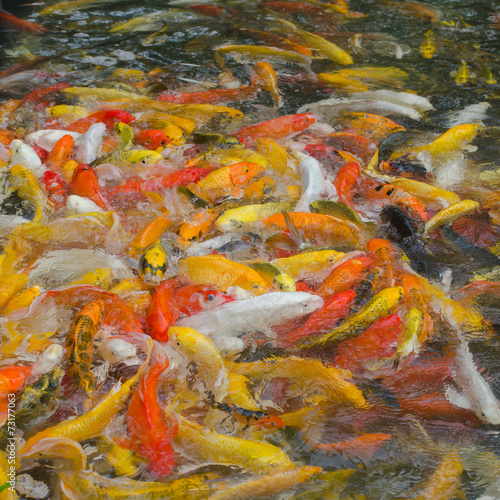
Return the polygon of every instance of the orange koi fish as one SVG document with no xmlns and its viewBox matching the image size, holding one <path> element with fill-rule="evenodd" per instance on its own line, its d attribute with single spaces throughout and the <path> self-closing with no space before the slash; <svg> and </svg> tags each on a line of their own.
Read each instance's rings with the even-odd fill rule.
<svg viewBox="0 0 500 500">
<path fill-rule="evenodd" d="M 244 85 L 235 89 L 214 89 L 202 92 L 181 93 L 169 90 L 160 93 L 157 98 L 162 101 L 178 104 L 215 104 L 229 102 L 237 100 L 249 100 L 254 98 L 257 92 L 257 78 L 254 74 L 250 85 Z"/>
<path fill-rule="evenodd" d="M 169 366 L 168 357 L 154 365 L 141 380 L 138 388 L 132 396 L 126 416 L 128 431 L 135 452 L 148 460 L 148 469 L 155 478 L 160 478 L 170 473 L 174 465 L 174 453 L 171 443 L 178 431 L 178 424 L 172 421 L 172 425 L 168 426 L 163 417 L 163 412 L 158 400 L 157 390 L 159 377 Z"/>
<path fill-rule="evenodd" d="M 352 202 L 352 189 L 356 184 L 360 176 L 360 165 L 356 162 L 350 162 L 343 166 L 338 173 L 333 183 L 336 189 L 340 201 L 350 206 Z"/>
<path fill-rule="evenodd" d="M 87 118 L 82 118 L 72 123 L 66 128 L 67 130 L 81 133 L 85 133 L 92 124 L 101 122 L 105 123 L 108 128 L 113 127 L 115 122 L 122 122 L 127 124 L 136 119 L 132 114 L 122 110 L 102 110 L 85 117 Z"/>
<path fill-rule="evenodd" d="M 365 277 L 369 270 L 373 261 L 372 257 L 366 256 L 361 256 L 346 261 L 335 267 L 331 273 L 323 282 L 315 292 L 324 297 L 344 291 L 356 288 Z"/>
<path fill-rule="evenodd" d="M 95 171 L 89 166 L 81 163 L 74 172 L 69 188 L 72 193 L 80 196 L 89 198 L 91 200 L 104 210 L 109 210 L 110 208 L 109 204 L 102 194 Z"/>
<path fill-rule="evenodd" d="M 356 247 L 358 243 L 363 241 L 363 236 L 359 228 L 352 223 L 328 215 L 302 212 L 289 212 L 288 214 L 293 221 L 295 226 L 305 237 L 308 241 L 314 241 L 320 245 L 336 244 L 334 245 L 346 245 Z M 276 230 L 287 231 L 288 227 L 285 221 L 283 214 L 275 214 L 264 220 L 264 224 L 271 230 Z"/>
<path fill-rule="evenodd" d="M 380 433 L 376 433 L 372 434 L 366 434 L 352 440 L 334 443 L 320 443 L 313 446 L 314 449 L 330 453 L 336 453 L 344 455 L 347 457 L 356 457 L 365 460 L 369 460 L 378 449 L 391 439 L 391 435 Z"/>
<path fill-rule="evenodd" d="M 11 26 L 18 30 L 33 33 L 44 33 L 49 31 L 48 29 L 36 23 L 24 20 L 17 17 L 5 11 L 0 9 L 0 24 Z"/>
<path fill-rule="evenodd" d="M 69 135 L 65 135 L 57 141 L 54 147 L 45 161 L 45 165 L 50 168 L 57 169 L 62 168 L 63 164 L 70 159 L 71 154 L 74 146 L 74 140 L 72 136 L 68 134 Z"/>
<path fill-rule="evenodd" d="M 149 130 L 143 130 L 136 134 L 134 139 L 137 144 L 141 145 L 150 150 L 155 150 L 160 147 L 164 147 L 171 142 L 169 138 L 168 139 L 163 131 L 159 130 L 147 129 Z"/>
<path fill-rule="evenodd" d="M 0 397 L 4 397 L 11 393 L 17 392 L 21 390 L 29 377 L 31 376 L 32 370 L 32 366 L 19 366 L 15 365 L 13 366 L 7 366 L 0 368 Z"/>
<path fill-rule="evenodd" d="M 93 354 L 94 339 L 102 321 L 104 313 L 104 303 L 100 301 L 90 303 L 84 307 L 76 317 L 67 335 L 68 345 L 73 365 L 73 372 L 78 381 L 79 385 L 83 386 L 87 394 L 92 394 L 96 382 L 94 375 L 91 371 L 91 366 Z"/>
<path fill-rule="evenodd" d="M 301 113 L 293 115 L 286 115 L 254 125 L 243 127 L 234 134 L 240 141 L 247 146 L 252 146 L 258 138 L 271 137 L 275 139 L 279 139 L 305 130 L 317 121 L 317 116 L 311 113 Z"/>
<path fill-rule="evenodd" d="M 258 164 L 244 161 L 216 169 L 212 171 L 202 179 L 195 184 L 188 185 L 187 188 L 200 198 L 208 202 L 215 202 L 223 198 L 230 197 L 238 198 L 244 195 L 243 187 L 247 186 L 250 182 L 263 171 L 263 167 Z"/>
<path fill-rule="evenodd" d="M 178 280 L 169 280 L 161 284 L 154 292 L 146 317 L 147 331 L 153 339 L 164 342 L 168 342 L 168 330 L 170 326 L 174 325 L 179 315 L 179 310 L 175 300 L 175 296 L 174 287 Z"/>
</svg>

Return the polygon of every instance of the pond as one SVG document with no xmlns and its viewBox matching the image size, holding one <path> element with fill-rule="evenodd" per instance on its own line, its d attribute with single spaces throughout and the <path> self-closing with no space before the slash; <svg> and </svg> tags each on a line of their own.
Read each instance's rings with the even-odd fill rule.
<svg viewBox="0 0 500 500">
<path fill-rule="evenodd" d="M 420 2 L 388 0 L 214 1 L 67 0 L 5 6 L 0 13 L 0 499 L 28 498 L 345 499 L 500 499 L 500 343 L 500 168 L 498 157 L 500 134 L 500 4 L 467 0 Z"/>
</svg>

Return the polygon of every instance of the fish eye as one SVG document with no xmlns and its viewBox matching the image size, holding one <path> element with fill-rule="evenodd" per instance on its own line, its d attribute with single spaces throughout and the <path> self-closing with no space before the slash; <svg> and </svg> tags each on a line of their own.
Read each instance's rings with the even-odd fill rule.
<svg viewBox="0 0 500 500">
<path fill-rule="evenodd" d="M 177 341 L 176 344 L 179 346 L 181 346 L 181 343 Z"/>
<path fill-rule="evenodd" d="M 247 167 L 246 166 L 243 170 L 244 173 L 248 173 L 249 172 L 249 168 Z"/>
<path fill-rule="evenodd" d="M 258 289 L 259 288 L 259 284 L 258 283 L 254 283 L 253 286 L 254 289 Z"/>
<path fill-rule="evenodd" d="M 331 263 L 333 262 L 333 258 L 329 258 L 328 262 Z"/>
<path fill-rule="evenodd" d="M 141 162 L 144 164 L 146 164 L 146 159 L 143 159 Z"/>
<path fill-rule="evenodd" d="M 145 143 L 149 145 L 151 141 L 148 139 L 144 142 L 147 142 Z"/>
<path fill-rule="evenodd" d="M 161 142 L 161 146 L 165 146 L 166 144 L 166 140 L 162 140 Z"/>
<path fill-rule="evenodd" d="M 215 299 L 215 295 L 212 293 L 213 294 L 209 294 L 207 297 L 207 300 L 211 301 Z"/>
</svg>

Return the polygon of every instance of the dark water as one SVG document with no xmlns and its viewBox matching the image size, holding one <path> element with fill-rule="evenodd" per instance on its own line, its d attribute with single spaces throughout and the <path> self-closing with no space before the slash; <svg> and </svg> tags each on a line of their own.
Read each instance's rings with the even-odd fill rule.
<svg viewBox="0 0 500 500">
<path fill-rule="evenodd" d="M 72 9 L 64 8 L 48 15 L 39 15 L 40 6 L 3 5 L 14 13 L 48 28 L 50 33 L 30 35 L 4 28 L 1 35 L 0 71 L 15 64 L 31 62 L 31 69 L 39 70 L 39 74 L 12 84 L 0 85 L 0 100 L 19 99 L 37 87 L 63 81 L 74 85 L 91 86 L 106 79 L 118 68 L 141 70 L 145 73 L 162 67 L 162 75 L 150 89 L 154 93 L 172 88 L 180 91 L 199 90 L 196 82 L 216 82 L 221 69 L 214 57 L 214 47 L 225 43 L 252 44 L 256 40 L 236 28 L 240 26 L 266 31 L 276 15 L 262 8 L 258 2 L 218 2 L 227 9 L 219 19 L 188 9 L 193 2 L 117 1 L 110 0 Z M 366 17 L 332 23 L 332 17 L 302 13 L 281 16 L 299 25 L 301 29 L 320 34 L 348 51 L 353 35 L 360 34 L 365 52 L 353 54 L 354 66 L 394 67 L 408 72 L 410 76 L 399 89 L 381 85 L 377 88 L 411 91 L 428 98 L 434 107 L 420 122 L 404 117 L 396 121 L 413 133 L 442 133 L 449 128 L 446 115 L 474 104 L 489 102 L 482 133 L 474 142 L 478 149 L 469 154 L 470 163 L 463 180 L 452 188 L 463 199 L 474 196 L 474 187 L 495 192 L 498 198 L 499 177 L 492 181 L 480 177 L 481 172 L 498 169 L 498 149 L 500 137 L 500 84 L 496 81 L 488 83 L 486 73 L 490 70 L 494 80 L 500 79 L 500 31 L 492 27 L 492 17 L 500 12 L 498 2 L 456 1 L 434 1 L 428 6 L 439 15 L 436 23 L 404 10 L 405 2 L 352 1 L 349 5 L 349 10 L 364 13 Z M 300 432 L 288 429 L 269 437 L 269 442 L 286 448 L 292 460 L 333 470 L 350 467 L 356 469 L 341 498 L 386 500 L 398 498 L 414 497 L 423 481 L 430 477 L 444 456 L 452 450 L 461 455 L 465 471 L 461 476 L 461 484 L 468 500 L 476 499 L 496 481 L 498 485 L 487 493 L 493 498 L 500 498 L 500 461 L 499 426 L 473 422 L 461 417 L 454 422 L 445 415 L 427 419 L 402 410 L 393 394 L 378 377 L 357 377 L 355 381 L 375 407 L 384 409 L 382 414 L 368 416 L 369 423 L 357 424 L 366 432 L 385 432 L 394 438 L 369 460 L 319 453 L 305 445 Z M 480 370 L 496 397 L 500 398 L 498 327 L 500 323 L 498 299 L 482 298 L 481 310 L 496 333 L 487 340 L 471 340 L 469 347 Z M 266 114 L 265 118 L 294 113 L 302 106 L 329 97 L 330 90 L 318 85 L 288 83 L 293 75 L 305 73 L 304 69 L 287 63 L 277 63 L 283 106 Z M 487 267 L 480 257 L 462 260 L 460 255 L 451 253 L 438 256 L 438 262 L 453 271 L 453 286 L 457 289 L 468 282 L 474 271 Z M 322 442 L 342 441 L 353 435 L 351 425 L 357 417 L 340 409 L 325 418 Z M 113 24 L 157 12 L 165 12 L 163 19 L 141 22 L 136 29 L 110 33 Z M 230 104 L 246 114 L 257 117 L 262 108 L 272 106 L 269 96 L 260 95 L 253 101 Z M 434 33 L 436 49 L 432 59 L 424 59 L 418 51 L 429 29 Z M 227 66 L 242 83 L 250 83 L 246 63 L 227 60 Z M 440 332 L 427 347 L 426 356 L 446 351 L 446 332 Z M 324 58 L 312 62 L 313 73 L 336 71 L 340 66 Z M 464 60 L 471 75 L 464 84 L 458 84 L 453 73 L 458 71 Z M 40 122 L 27 112 L 19 124 L 33 131 Z M 298 498 L 321 498 L 306 486 L 296 494 Z M 498 226 L 487 220 L 497 239 L 490 247 L 498 246 Z M 36 469 L 33 477 L 44 479 L 44 472 Z M 455 498 L 444 493 L 439 498 Z M 216 131 L 213 124 L 206 131 Z"/>
</svg>

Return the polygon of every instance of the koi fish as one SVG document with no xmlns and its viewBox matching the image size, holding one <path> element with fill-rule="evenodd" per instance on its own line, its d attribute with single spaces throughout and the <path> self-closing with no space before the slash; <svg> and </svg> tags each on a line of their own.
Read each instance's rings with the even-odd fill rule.
<svg viewBox="0 0 500 500">
<path fill-rule="evenodd" d="M 281 323 L 287 320 L 303 316 L 315 311 L 322 306 L 323 301 L 320 297 L 304 292 L 272 292 L 245 300 L 239 300 L 224 304 L 215 309 L 180 320 L 178 324 L 196 329 L 198 332 L 211 337 L 218 347 L 232 353 L 237 349 L 241 349 L 244 342 L 235 336 L 258 330 L 265 332 L 269 331 L 270 327 Z"/>
<path fill-rule="evenodd" d="M 85 164 L 80 164 L 74 172 L 69 188 L 72 193 L 80 196 L 87 197 L 101 208 L 105 210 L 109 210 L 109 204 L 103 195 L 101 187 L 99 185 L 97 177 L 94 170 L 89 166 Z"/>
<path fill-rule="evenodd" d="M 191 328 L 187 327 L 171 327 L 168 332 L 171 345 L 188 360 L 195 363 L 208 391 L 215 399 L 220 401 L 226 396 L 229 382 L 227 371 L 224 361 L 211 339 Z"/>
<path fill-rule="evenodd" d="M 361 331 L 364 330 L 371 324 L 378 319 L 388 314 L 399 302 L 402 298 L 404 290 L 402 287 L 387 288 L 376 294 L 366 305 L 361 311 L 349 317 L 345 323 L 325 334 L 319 337 L 308 337 L 298 344 L 298 348 L 308 349 L 324 345 L 330 342 L 337 342 L 354 336 Z"/>
<path fill-rule="evenodd" d="M 378 449 L 391 439 L 390 435 L 382 433 L 375 433 L 373 434 L 366 434 L 355 439 L 343 442 L 333 443 L 322 443 L 314 445 L 313 448 L 319 450 L 329 453 L 337 453 L 349 457 L 357 457 L 368 461 Z"/>
<path fill-rule="evenodd" d="M 303 325 L 279 339 L 279 344 L 286 347 L 295 343 L 299 340 L 310 335 L 317 335 L 329 329 L 339 321 L 348 315 L 349 311 L 353 304 L 357 294 L 353 290 L 349 290 L 344 292 L 340 292 L 326 299 L 322 308 L 317 310 L 312 314 L 309 317 Z"/>
<path fill-rule="evenodd" d="M 268 262 L 249 262 L 248 266 L 255 270 L 269 283 L 278 291 L 287 291 L 291 292 L 296 291 L 296 286 L 294 280 L 286 273 L 276 265 Z"/>
<path fill-rule="evenodd" d="M 288 257 L 274 259 L 272 263 L 282 269 L 291 277 L 296 281 L 303 278 L 313 278 L 324 273 L 329 268 L 344 257 L 344 253 L 333 250 L 321 250 L 302 253 Z"/>
<path fill-rule="evenodd" d="M 75 441 L 82 441 L 99 435 L 112 419 L 120 410 L 131 394 L 132 388 L 141 377 L 150 359 L 152 347 L 152 340 L 144 339 L 147 351 L 147 356 L 145 361 L 137 373 L 123 383 L 118 383 L 108 394 L 105 398 L 90 411 L 79 416 L 74 419 L 63 421 L 36 434 L 28 439 L 24 445 L 19 451 L 21 457 L 25 454 L 28 456 L 30 452 L 42 439 L 56 437 L 68 438 Z"/>
<path fill-rule="evenodd" d="M 44 164 L 49 168 L 60 169 L 65 162 L 69 160 L 71 154 L 75 144 L 74 138 L 70 135 L 66 134 L 58 140 L 50 152 Z"/>
<path fill-rule="evenodd" d="M 175 301 L 180 312 L 186 316 L 190 316 L 208 310 L 214 309 L 221 305 L 234 300 L 232 297 L 223 291 L 208 285 L 186 285 L 175 289 Z"/>
<path fill-rule="evenodd" d="M 244 289 L 258 295 L 271 291 L 270 285 L 255 271 L 249 267 L 225 258 L 219 255 L 209 255 L 201 257 L 188 257 L 179 261 L 179 265 L 178 276 L 190 279 L 196 283 L 211 285 L 222 289 L 226 289 L 230 286 L 240 286 Z"/>
<path fill-rule="evenodd" d="M 254 98 L 257 92 L 257 78 L 253 77 L 250 85 L 244 85 L 236 89 L 213 89 L 203 92 L 181 93 L 169 90 L 160 93 L 157 97 L 158 100 L 179 104 L 194 103 L 198 104 L 207 103 L 211 104 L 216 103 L 220 103 L 231 102 L 237 100 L 250 100 Z"/>
<path fill-rule="evenodd" d="M 169 138 L 167 138 L 164 132 L 160 130 L 143 130 L 135 135 L 135 140 L 138 144 L 143 146 L 150 150 L 155 150 L 159 148 L 167 145 L 171 142 Z"/>
<path fill-rule="evenodd" d="M 179 309 L 176 302 L 174 288 L 175 282 L 170 280 L 161 284 L 154 292 L 148 309 L 146 315 L 146 319 L 147 331 L 152 338 L 159 341 L 166 342 L 169 340 L 168 331 L 171 325 L 174 325 L 179 315 Z"/>
<path fill-rule="evenodd" d="M 303 114 L 288 115 L 277 118 L 254 125 L 247 126 L 240 129 L 234 134 L 240 141 L 247 146 L 252 146 L 258 139 L 266 137 L 283 138 L 288 136 L 305 130 L 314 123 L 317 119 L 316 115 L 309 113 L 301 113 Z"/>
<path fill-rule="evenodd" d="M 99 301 L 90 304 L 83 308 L 76 317 L 67 335 L 67 343 L 75 376 L 78 380 L 79 385 L 83 387 L 87 394 L 92 394 L 95 386 L 95 377 L 91 371 L 91 366 L 93 355 L 93 347 L 94 339 L 99 328 L 104 314 L 104 304 Z"/>
<path fill-rule="evenodd" d="M 174 441 L 175 447 L 190 457 L 209 462 L 240 466 L 244 469 L 260 474 L 273 469 L 281 470 L 293 468 L 293 464 L 285 452 L 280 448 L 269 443 L 250 440 L 237 437 L 232 437 L 216 433 L 192 421 L 177 415 L 166 409 L 167 419 L 171 421 L 180 417 L 179 431 Z"/>
<path fill-rule="evenodd" d="M 255 497 L 263 497 L 275 494 L 279 494 L 304 483 L 309 480 L 316 474 L 322 471 L 321 467 L 313 466 L 305 466 L 277 472 L 228 488 L 222 492 L 211 497 L 217 500 L 231 500 L 237 497 L 241 499 Z"/>
<path fill-rule="evenodd" d="M 261 410 L 255 410 L 237 406 L 231 403 L 222 403 L 215 400 L 215 396 L 209 392 L 209 403 L 212 408 L 222 411 L 242 420 L 246 426 L 243 430 L 250 425 L 257 430 L 261 428 L 271 429 L 280 428 L 284 428 L 286 424 L 278 417 Z"/>
<path fill-rule="evenodd" d="M 36 23 L 29 21 L 24 20 L 17 17 L 1 9 L 0 14 L 0 24 L 11 26 L 20 31 L 32 33 L 44 33 L 49 31 L 48 29 Z"/>
<path fill-rule="evenodd" d="M 138 455 L 145 457 L 148 461 L 148 468 L 151 474 L 156 478 L 162 477 L 170 473 L 174 465 L 174 453 L 171 443 L 178 431 L 178 423 L 168 425 L 163 418 L 163 412 L 159 403 L 157 393 L 159 376 L 170 366 L 166 357 L 150 369 L 140 382 L 137 390 L 133 395 L 129 404 L 126 417 L 128 432 L 131 438 L 133 448 Z"/>
<path fill-rule="evenodd" d="M 341 342 L 337 347 L 337 355 L 335 359 L 335 365 L 339 368 L 350 370 L 354 373 L 363 372 L 365 363 L 394 356 L 395 350 L 395 345 L 400 335 L 403 323 L 398 314 L 390 314 L 392 315 L 382 317 L 376 321 L 357 337 Z M 356 352 L 356 357 L 352 356 L 352 352 Z"/>
<path fill-rule="evenodd" d="M 266 381 L 276 378 L 289 378 L 301 385 L 302 392 L 319 392 L 335 401 L 342 401 L 356 408 L 365 408 L 369 406 L 365 399 L 361 390 L 354 384 L 346 379 L 350 378 L 350 373 L 331 366 L 327 367 L 318 360 L 300 358 L 292 356 L 292 357 L 277 358 L 270 361 L 260 361 L 245 363 L 231 363 L 231 371 L 247 376 L 252 379 Z M 315 381 L 314 387 L 308 384 L 312 377 Z"/>
<path fill-rule="evenodd" d="M 191 184 L 186 187 L 200 198 L 210 203 L 214 203 L 222 199 L 230 197 L 238 198 L 243 196 L 243 187 L 248 185 L 250 181 L 262 173 L 263 169 L 259 164 L 243 161 L 219 168 L 210 172 L 195 184 Z"/>
<path fill-rule="evenodd" d="M 419 51 L 422 56 L 426 59 L 431 59 L 436 49 L 434 32 L 431 29 L 424 34 L 424 39 L 419 46 Z"/>
<path fill-rule="evenodd" d="M 350 222 L 327 215 L 321 214 L 301 212 L 288 212 L 287 214 L 292 220 L 295 226 L 309 241 L 313 241 L 319 245 L 333 245 L 337 248 L 355 248 L 359 243 L 363 241 L 363 236 L 359 228 Z M 288 229 L 284 215 L 280 213 L 271 216 L 264 220 L 265 226 L 270 230 L 277 230 L 284 231 Z"/>
</svg>

